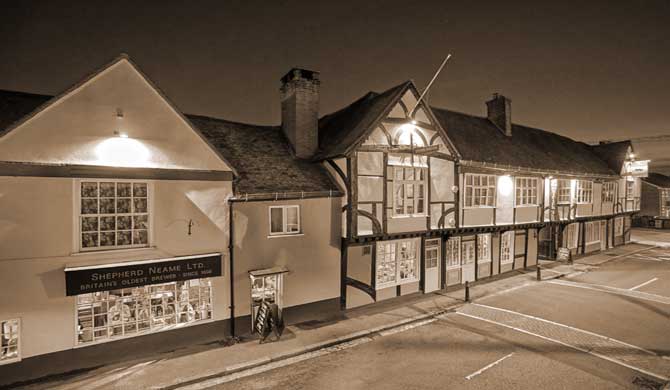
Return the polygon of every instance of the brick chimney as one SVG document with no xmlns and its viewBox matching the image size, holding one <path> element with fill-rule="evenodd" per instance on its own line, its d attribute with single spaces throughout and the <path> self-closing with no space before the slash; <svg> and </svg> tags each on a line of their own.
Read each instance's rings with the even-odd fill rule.
<svg viewBox="0 0 670 390">
<path fill-rule="evenodd" d="M 293 68 L 282 78 L 280 91 L 282 115 L 282 130 L 290 142 L 297 158 L 308 159 L 314 156 L 318 148 L 318 126 L 319 92 L 320 81 L 318 72 L 297 68 Z"/>
<path fill-rule="evenodd" d="M 504 96 L 494 92 L 492 99 L 486 102 L 487 108 L 487 118 L 492 122 L 507 136 L 512 136 L 511 107 L 511 100 Z"/>
</svg>

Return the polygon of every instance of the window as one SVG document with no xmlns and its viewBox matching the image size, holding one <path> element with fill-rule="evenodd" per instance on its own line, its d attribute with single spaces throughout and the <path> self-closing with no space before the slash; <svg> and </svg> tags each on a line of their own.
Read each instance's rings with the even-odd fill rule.
<svg viewBox="0 0 670 390">
<path fill-rule="evenodd" d="M 144 247 L 149 246 L 149 185 L 145 182 L 119 181 L 80 181 L 80 199 L 79 218 L 80 233 L 79 238 L 81 250 L 89 250 L 119 248 Z"/>
<path fill-rule="evenodd" d="M 575 223 L 568 225 L 565 230 L 566 238 L 566 242 L 567 248 L 572 249 L 577 248 L 578 242 L 578 238 L 579 224 Z"/>
<path fill-rule="evenodd" d="M 612 181 L 613 182 L 607 182 L 603 183 L 602 192 L 602 202 L 604 203 L 608 203 L 614 202 L 615 196 L 616 186 L 616 182 Z"/>
<path fill-rule="evenodd" d="M 426 269 L 438 267 L 439 261 L 439 255 L 440 239 L 436 240 L 426 240 L 425 245 L 425 265 Z"/>
<path fill-rule="evenodd" d="M 585 204 L 592 203 L 593 189 L 593 183 L 590 181 L 578 180 L 576 190 L 576 202 L 581 204 Z"/>
<path fill-rule="evenodd" d="M 301 232 L 300 223 L 300 207 L 297 205 L 288 205 L 286 206 L 270 206 L 269 210 L 270 214 L 270 235 L 284 235 L 297 234 Z"/>
<path fill-rule="evenodd" d="M 425 214 L 425 193 L 427 170 L 426 168 L 394 166 L 394 214 L 397 216 L 405 216 L 421 214 Z"/>
<path fill-rule="evenodd" d="M 279 310 L 282 310 L 283 282 L 283 273 L 273 273 L 275 274 L 270 274 L 254 276 L 250 274 L 251 284 L 251 292 L 252 324 L 255 323 L 257 313 L 264 301 L 270 304 L 277 304 Z"/>
<path fill-rule="evenodd" d="M 478 262 L 482 263 L 491 262 L 491 234 L 478 234 Z"/>
<path fill-rule="evenodd" d="M 15 362 L 20 360 L 20 347 L 19 343 L 20 329 L 20 319 L 12 319 L 10 320 L 0 321 L 0 365 L 7 363 Z"/>
<path fill-rule="evenodd" d="M 496 178 L 494 175 L 472 174 L 465 174 L 465 192 L 464 199 L 466 207 L 494 207 L 496 187 Z"/>
<path fill-rule="evenodd" d="M 623 218 L 621 217 L 617 218 L 615 218 L 614 225 L 614 232 L 615 236 L 619 236 L 623 235 Z"/>
<path fill-rule="evenodd" d="M 195 322 L 212 318 L 211 291 L 211 282 L 208 278 L 191 280 L 84 294 L 77 295 L 77 341 L 81 344 L 120 338 L 182 326 Z"/>
<path fill-rule="evenodd" d="M 626 198 L 629 199 L 633 199 L 634 197 L 634 187 L 635 183 L 636 182 L 627 180 L 626 183 Z"/>
<path fill-rule="evenodd" d="M 665 217 L 670 217 L 670 190 L 666 189 L 660 191 L 660 206 L 661 204 L 660 211 L 660 216 Z"/>
<path fill-rule="evenodd" d="M 567 179 L 558 179 L 557 182 L 556 194 L 556 198 L 557 204 L 571 204 L 571 181 Z"/>
<path fill-rule="evenodd" d="M 510 264 L 514 262 L 514 247 L 515 231 L 507 231 L 501 235 L 501 249 L 500 258 L 501 264 Z"/>
<path fill-rule="evenodd" d="M 586 225 L 586 243 L 589 244 L 600 242 L 601 238 L 600 237 L 600 223 L 598 222 L 588 222 L 584 225 Z"/>
<path fill-rule="evenodd" d="M 460 267 L 460 237 L 452 237 L 447 240 L 446 245 L 446 249 L 445 253 L 447 262 L 447 268 L 456 268 Z"/>
<path fill-rule="evenodd" d="M 388 287 L 411 282 L 418 280 L 418 260 L 419 262 L 417 239 L 407 240 L 384 242 L 377 243 L 377 289 Z"/>
<path fill-rule="evenodd" d="M 462 244 L 462 255 L 461 262 L 462 260 L 462 265 L 474 263 L 475 259 L 475 241 L 473 240 L 471 241 L 464 241 Z"/>
<path fill-rule="evenodd" d="M 518 177 L 515 179 L 516 185 L 516 206 L 537 205 L 538 203 L 538 183 L 537 178 L 522 177 Z"/>
</svg>

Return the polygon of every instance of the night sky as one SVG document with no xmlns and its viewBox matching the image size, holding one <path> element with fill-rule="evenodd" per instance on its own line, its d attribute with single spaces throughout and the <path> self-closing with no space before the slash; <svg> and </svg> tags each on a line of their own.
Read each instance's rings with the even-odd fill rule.
<svg viewBox="0 0 670 390">
<path fill-rule="evenodd" d="M 485 100 L 495 91 L 512 98 L 513 121 L 549 130 L 582 140 L 670 134 L 668 119 L 670 100 L 670 1 L 642 1 L 556 1 L 536 6 L 537 1 L 276 1 L 230 0 L 181 2 L 117 1 L 17 1 L 3 5 L 0 27 L 0 88 L 47 94 L 58 93 L 124 51 L 149 75 L 184 112 L 260 124 L 276 124 L 280 122 L 278 92 L 280 77 L 293 65 L 321 71 L 321 115 L 337 110 L 370 90 L 380 91 L 411 78 L 423 89 L 446 54 L 453 53 L 453 57 L 432 89 L 430 104 L 483 116 Z"/>
</svg>

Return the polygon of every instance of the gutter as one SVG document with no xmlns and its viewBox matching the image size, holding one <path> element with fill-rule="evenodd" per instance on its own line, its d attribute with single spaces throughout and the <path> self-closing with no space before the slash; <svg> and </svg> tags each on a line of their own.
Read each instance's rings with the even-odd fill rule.
<svg viewBox="0 0 670 390">
<path fill-rule="evenodd" d="M 233 203 L 229 198 L 228 202 L 229 206 L 229 247 L 228 245 L 229 253 L 229 266 L 230 288 L 230 329 L 231 337 L 235 339 L 235 317 L 234 290 L 234 238 Z"/>
<path fill-rule="evenodd" d="M 518 172 L 533 173 L 543 175 L 551 175 L 565 177 L 582 177 L 606 179 L 614 179 L 618 180 L 622 176 L 614 175 L 609 175 L 566 171 L 552 170 L 541 170 L 517 166 L 507 165 L 495 163 L 490 163 L 467 160 L 460 160 L 459 164 L 463 166 L 470 167 L 484 168 L 492 170 L 498 170 L 507 172 L 512 171 Z"/>
</svg>

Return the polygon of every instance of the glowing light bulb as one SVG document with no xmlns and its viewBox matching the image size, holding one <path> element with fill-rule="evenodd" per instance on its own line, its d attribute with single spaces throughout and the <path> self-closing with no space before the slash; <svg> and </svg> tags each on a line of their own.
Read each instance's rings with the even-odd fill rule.
<svg viewBox="0 0 670 390">
<path fill-rule="evenodd" d="M 129 138 L 126 133 L 125 137 L 121 133 L 117 137 L 109 138 L 97 145 L 95 149 L 95 153 L 99 164 L 103 165 L 112 166 L 131 167 L 148 166 L 151 154 L 147 147 L 137 140 Z"/>
</svg>

